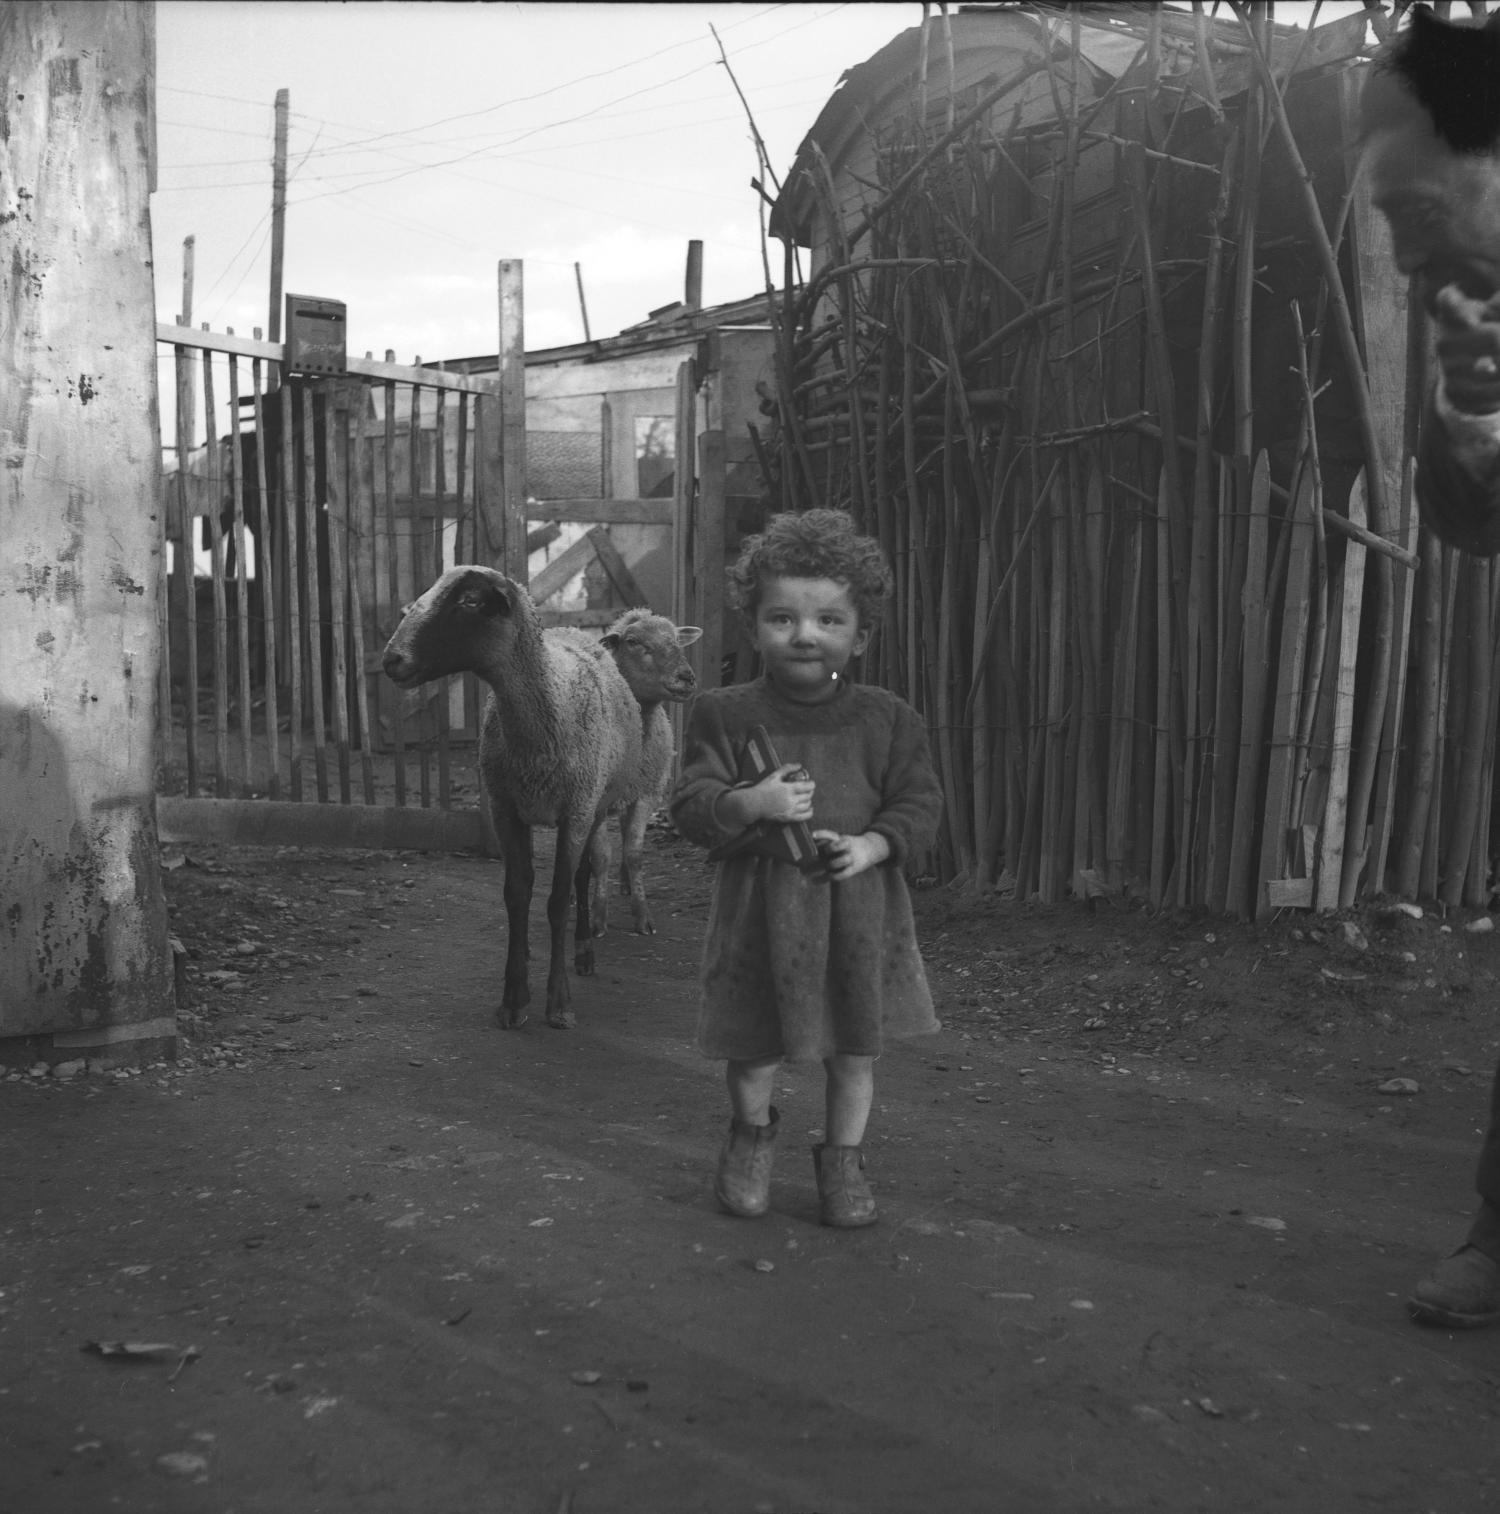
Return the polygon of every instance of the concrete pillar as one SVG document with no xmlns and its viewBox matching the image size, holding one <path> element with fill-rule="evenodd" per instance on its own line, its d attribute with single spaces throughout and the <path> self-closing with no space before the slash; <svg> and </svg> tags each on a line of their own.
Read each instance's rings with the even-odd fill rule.
<svg viewBox="0 0 1500 1514">
<path fill-rule="evenodd" d="M 58 4 L 25 0 L 0 6 L 0 55 L 6 62 L 0 118 L 0 1057 L 14 1061 L 15 1037 L 33 1038 L 58 1061 L 112 1049 L 115 1059 L 174 1047 L 172 972 L 157 847 L 153 788 L 162 546 L 149 198 L 154 168 L 154 7 L 127 0 Z"/>
</svg>

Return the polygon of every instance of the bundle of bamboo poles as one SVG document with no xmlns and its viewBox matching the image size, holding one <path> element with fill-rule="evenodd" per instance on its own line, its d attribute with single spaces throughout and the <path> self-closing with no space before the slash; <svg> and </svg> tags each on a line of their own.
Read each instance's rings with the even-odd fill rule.
<svg viewBox="0 0 1500 1514">
<path fill-rule="evenodd" d="M 776 507 L 846 506 L 884 543 L 896 571 L 897 593 L 864 672 L 908 697 L 926 716 L 947 801 L 939 874 L 1045 901 L 1132 889 L 1161 904 L 1245 917 L 1288 906 L 1333 909 L 1382 892 L 1480 906 L 1488 896 L 1500 589 L 1490 564 L 1457 561 L 1417 528 L 1409 453 L 1424 374 L 1421 320 L 1393 345 L 1358 315 L 1348 246 L 1355 190 L 1326 176 L 1345 156 L 1321 143 L 1320 183 L 1308 168 L 1284 79 L 1271 72 L 1265 16 L 1238 6 L 1252 67 L 1244 94 L 1193 113 L 1157 78 L 1132 69 L 1132 92 L 1091 94 L 1077 41 L 1045 62 L 1056 118 L 1023 134 L 980 109 L 944 122 L 924 69 L 907 122 L 879 140 L 880 192 L 856 218 L 834 166 L 819 159 L 814 190 L 830 235 L 813 278 L 797 284 L 791 245 L 778 321 L 777 424 L 766 452 Z M 1298 287 L 1258 293 L 1268 255 L 1293 240 Z M 1404 450 L 1394 446 L 1372 395 L 1393 385 Z M 1323 96 L 1351 119 L 1352 81 L 1323 76 Z M 1099 245 L 1100 161 L 1107 163 L 1112 240 Z M 1024 238 L 1015 234 L 1019 179 L 1038 214 Z"/>
</svg>

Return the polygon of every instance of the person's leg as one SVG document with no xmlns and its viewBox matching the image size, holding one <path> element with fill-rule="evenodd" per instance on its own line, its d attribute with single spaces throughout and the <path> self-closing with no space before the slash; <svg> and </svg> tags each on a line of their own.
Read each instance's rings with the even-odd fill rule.
<svg viewBox="0 0 1500 1514">
<path fill-rule="evenodd" d="M 836 1054 L 825 1060 L 825 1142 L 830 1145 L 858 1147 L 862 1142 L 873 1101 L 874 1081 L 874 1057 Z"/>
<path fill-rule="evenodd" d="M 874 1062 L 873 1057 L 837 1054 L 825 1059 L 825 1142 L 813 1148 L 822 1223 L 846 1229 L 872 1224 L 877 1217 L 874 1200 L 863 1174 L 861 1146 L 873 1100 Z"/>
<path fill-rule="evenodd" d="M 1500 1322 L 1500 1066 L 1496 1070 L 1491 1091 L 1490 1120 L 1480 1154 L 1475 1180 L 1482 1203 L 1464 1243 L 1419 1281 L 1408 1301 L 1411 1316 L 1416 1322 L 1458 1328 L 1470 1328 Z"/>
<path fill-rule="evenodd" d="M 775 1076 L 780 1057 L 750 1061 L 729 1061 L 726 1065 L 726 1081 L 734 1118 L 743 1124 L 751 1126 L 764 1126 L 771 1123 L 770 1108 Z"/>
<path fill-rule="evenodd" d="M 750 1061 L 729 1061 L 726 1065 L 726 1080 L 733 1116 L 719 1158 L 714 1187 L 718 1201 L 728 1212 L 748 1218 L 763 1214 L 768 1207 L 771 1169 L 779 1119 L 771 1100 L 779 1057 Z"/>
</svg>

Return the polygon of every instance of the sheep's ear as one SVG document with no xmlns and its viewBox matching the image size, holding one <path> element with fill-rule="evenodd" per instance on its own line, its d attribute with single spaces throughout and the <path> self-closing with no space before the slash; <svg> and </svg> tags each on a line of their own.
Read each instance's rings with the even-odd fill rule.
<svg viewBox="0 0 1500 1514">
<path fill-rule="evenodd" d="M 704 634 L 702 628 L 691 626 L 682 626 L 677 628 L 677 644 L 681 647 L 689 646 L 699 641 Z"/>
<path fill-rule="evenodd" d="M 623 639 L 619 633 L 612 631 L 605 633 L 601 638 L 601 645 L 608 650 L 615 651 L 622 643 Z"/>
</svg>

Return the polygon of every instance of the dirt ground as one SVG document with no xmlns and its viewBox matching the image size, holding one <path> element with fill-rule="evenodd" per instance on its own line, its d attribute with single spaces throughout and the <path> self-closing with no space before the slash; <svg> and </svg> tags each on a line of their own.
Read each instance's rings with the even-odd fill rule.
<svg viewBox="0 0 1500 1514">
<path fill-rule="evenodd" d="M 708 1179 L 727 1116 L 719 1070 L 692 1050 L 695 970 L 711 875 L 697 853 L 659 830 L 650 843 L 656 936 L 635 936 L 618 908 L 592 979 L 575 979 L 576 1031 L 550 1031 L 539 1013 L 518 1033 L 494 1028 L 503 940 L 499 865 L 478 858 L 207 847 L 164 856 L 174 931 L 187 950 L 180 1061 L 135 1072 L 0 1077 L 0 1512 L 158 1514 L 1031 1514 L 1077 1510 L 1482 1512 L 1500 1508 L 1500 1330 L 1459 1334 L 1412 1327 L 1401 1303 L 1414 1277 L 1462 1235 L 1496 1047 L 1500 942 L 1458 920 L 1374 910 L 1333 920 L 1289 915 L 1260 929 L 1150 914 L 1116 900 L 1047 909 L 928 887 L 918 892 L 919 924 L 945 1030 L 882 1058 L 867 1155 L 883 1218 L 862 1233 L 819 1228 L 808 1149 L 822 1120 L 821 1070 L 787 1067 L 777 1093 L 783 1132 L 771 1215 L 749 1223 L 716 1212 Z"/>
</svg>

